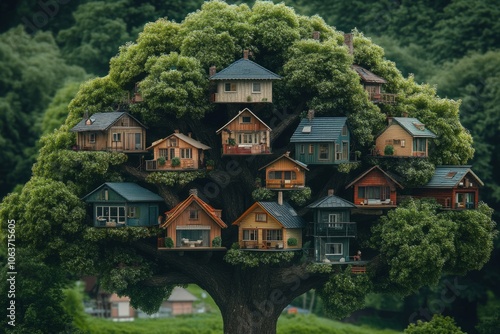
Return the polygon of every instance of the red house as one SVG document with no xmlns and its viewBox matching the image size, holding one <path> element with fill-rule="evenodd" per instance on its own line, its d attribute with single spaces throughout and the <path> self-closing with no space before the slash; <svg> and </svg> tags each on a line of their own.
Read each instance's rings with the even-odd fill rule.
<svg viewBox="0 0 500 334">
<path fill-rule="evenodd" d="M 346 189 L 352 187 L 354 188 L 354 204 L 359 207 L 370 208 L 387 208 L 396 207 L 397 199 L 397 188 L 403 189 L 402 185 L 397 182 L 395 178 L 383 170 L 378 166 L 373 166 L 346 186 Z"/>
</svg>

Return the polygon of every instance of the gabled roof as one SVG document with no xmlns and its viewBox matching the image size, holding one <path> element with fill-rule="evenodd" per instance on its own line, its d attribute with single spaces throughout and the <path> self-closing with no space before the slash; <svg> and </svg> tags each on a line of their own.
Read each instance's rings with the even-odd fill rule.
<svg viewBox="0 0 500 334">
<path fill-rule="evenodd" d="M 476 180 L 480 186 L 484 186 L 484 184 L 475 173 L 471 170 L 471 166 L 467 165 L 458 166 L 452 165 L 447 166 L 436 166 L 434 175 L 428 183 L 422 187 L 427 188 L 453 188 L 459 185 L 459 184 L 464 178 L 467 174 L 471 174 Z"/>
<path fill-rule="evenodd" d="M 278 80 L 282 77 L 265 68 L 248 59 L 241 58 L 219 72 L 211 76 L 209 80 Z"/>
<path fill-rule="evenodd" d="M 331 209 L 352 208 L 356 208 L 356 207 L 353 203 L 342 198 L 334 195 L 330 195 L 319 199 L 312 203 L 307 206 L 307 208 L 316 209 Z"/>
<path fill-rule="evenodd" d="M 346 125 L 347 117 L 317 117 L 310 119 L 306 118 L 302 119 L 291 138 L 290 137 L 290 142 L 295 143 L 324 142 L 332 142 L 337 141 L 342 132 L 342 128 Z"/>
<path fill-rule="evenodd" d="M 167 300 L 167 301 L 172 302 L 182 302 L 191 301 L 193 302 L 198 300 L 199 299 L 182 287 L 176 286 L 172 291 L 171 295 L 170 296 Z"/>
<path fill-rule="evenodd" d="M 180 133 L 174 133 L 169 136 L 162 139 L 160 139 L 152 143 L 150 147 L 147 148 L 148 150 L 156 146 L 170 138 L 174 136 L 183 141 L 194 147 L 199 149 L 206 150 L 210 149 L 210 147 L 194 139 L 193 138 Z"/>
<path fill-rule="evenodd" d="M 352 65 L 352 67 L 358 74 L 361 78 L 361 80 L 367 83 L 375 83 L 384 84 L 388 81 L 376 75 L 372 72 L 358 65 Z"/>
<path fill-rule="evenodd" d="M 253 116 L 262 124 L 270 130 L 268 131 L 272 131 L 270 127 L 266 124 L 249 109 L 247 108 L 246 108 L 242 110 L 234 117 L 228 122 L 215 132 L 218 134 L 226 127 L 238 118 L 242 113 L 247 112 L 248 112 Z"/>
<path fill-rule="evenodd" d="M 285 202 L 281 205 L 277 202 L 255 202 L 252 206 L 247 209 L 232 225 L 238 225 L 242 219 L 250 213 L 257 207 L 259 207 L 273 217 L 285 228 L 302 228 L 305 226 L 305 222 L 287 202 Z"/>
<path fill-rule="evenodd" d="M 182 202 L 181 202 L 169 211 L 166 212 L 167 220 L 159 226 L 165 228 L 173 222 L 192 202 L 196 202 L 207 214 L 210 218 L 214 221 L 222 228 L 226 228 L 227 226 L 216 214 L 216 210 L 212 207 L 203 201 L 195 194 L 191 194 Z"/>
<path fill-rule="evenodd" d="M 159 202 L 163 201 L 163 198 L 147 189 L 142 187 L 135 183 L 129 182 L 106 182 L 85 196 L 83 199 L 84 200 L 91 195 L 105 187 L 107 187 L 115 192 L 122 197 L 128 202 Z"/>
<path fill-rule="evenodd" d="M 297 160 L 293 159 L 286 154 L 283 154 L 283 155 L 277 158 L 259 169 L 260 170 L 264 169 L 278 161 L 282 159 L 287 159 L 291 161 L 293 163 L 297 165 L 305 170 L 309 171 L 308 167 L 307 169 L 307 164 L 304 163 Z"/>
<path fill-rule="evenodd" d="M 77 125 L 73 127 L 70 131 L 74 132 L 97 131 L 104 131 L 108 129 L 118 121 L 122 116 L 127 115 L 133 119 L 144 128 L 148 128 L 140 122 L 133 116 L 125 112 L 105 112 L 103 113 L 96 113 L 92 115 L 88 118 L 91 122 L 91 124 L 86 125 L 87 119 L 83 118 Z"/>
<path fill-rule="evenodd" d="M 393 117 L 392 121 L 397 123 L 411 135 L 415 137 L 436 138 L 437 136 L 430 130 L 425 127 L 425 125 L 416 118 L 404 117 Z"/>
<path fill-rule="evenodd" d="M 381 169 L 379 166 L 375 165 L 363 173 L 355 179 L 345 187 L 346 189 L 352 186 L 371 172 L 376 169 L 378 170 L 385 175 L 385 177 L 389 179 L 402 189 L 403 189 L 403 186 L 398 182 L 394 176 L 392 176 L 388 173 Z"/>
</svg>

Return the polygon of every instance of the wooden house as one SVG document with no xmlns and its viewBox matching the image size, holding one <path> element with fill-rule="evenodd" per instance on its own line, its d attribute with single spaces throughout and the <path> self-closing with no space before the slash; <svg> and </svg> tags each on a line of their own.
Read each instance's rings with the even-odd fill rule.
<svg viewBox="0 0 500 334">
<path fill-rule="evenodd" d="M 163 202 L 163 198 L 147 189 L 140 186 L 135 183 L 123 182 L 114 183 L 108 181 L 97 188 L 83 198 L 86 203 L 92 204 L 92 217 L 94 226 L 99 227 L 143 226 L 151 226 L 158 225 L 159 209 L 160 202 Z"/>
<path fill-rule="evenodd" d="M 239 226 L 238 241 L 242 249 L 276 249 L 280 250 L 289 249 L 301 249 L 302 245 L 302 232 L 305 225 L 304 221 L 288 203 L 282 201 L 282 199 L 277 202 L 256 202 L 245 211 L 233 224 Z"/>
<path fill-rule="evenodd" d="M 479 193 L 479 188 L 484 185 L 477 175 L 471 170 L 471 166 L 467 165 L 461 166 L 436 166 L 434 175 L 428 183 L 424 186 L 417 188 L 411 190 L 412 196 L 416 198 L 435 198 L 440 205 L 444 208 L 451 209 L 477 209 Z"/>
<path fill-rule="evenodd" d="M 167 137 L 153 142 L 151 146 L 146 149 L 153 150 L 154 160 L 146 160 L 146 171 L 153 171 L 178 170 L 189 170 L 203 168 L 205 160 L 204 151 L 210 149 L 210 147 L 198 141 L 191 137 L 191 132 L 187 135 L 182 134 L 176 129 L 174 133 Z M 178 160 L 178 165 L 174 162 Z"/>
<path fill-rule="evenodd" d="M 221 238 L 221 229 L 228 226 L 221 220 L 221 210 L 215 209 L 199 198 L 196 191 L 192 190 L 190 195 L 183 201 L 170 210 L 166 212 L 166 219 L 160 226 L 166 230 L 165 237 L 171 238 L 173 242 L 173 248 L 193 248 L 197 247 L 212 248 L 212 241 L 217 237 Z"/>
<path fill-rule="evenodd" d="M 397 188 L 403 188 L 397 181 L 395 177 L 384 171 L 378 166 L 374 166 L 363 173 L 346 186 L 346 189 L 353 187 L 354 191 L 353 200 L 354 204 L 359 208 L 389 208 L 396 207 L 397 201 Z"/>
<path fill-rule="evenodd" d="M 336 164 L 348 162 L 350 154 L 350 133 L 346 123 L 347 117 L 313 117 L 310 113 L 309 117 L 302 119 L 289 141 L 295 145 L 295 158 L 299 161 L 306 164 Z"/>
<path fill-rule="evenodd" d="M 356 237 L 357 230 L 355 222 L 351 222 L 350 217 L 351 209 L 356 208 L 355 204 L 334 195 L 333 190 L 329 190 L 328 196 L 321 198 L 306 207 L 313 211 L 313 222 L 309 222 L 314 240 L 314 258 L 316 262 L 348 261 L 352 258 L 349 257 L 350 251 L 350 240 Z"/>
<path fill-rule="evenodd" d="M 135 309 L 131 306 L 130 302 L 130 298 L 126 296 L 119 296 L 114 292 L 109 298 L 110 307 L 111 311 L 110 318 L 114 321 L 133 321 L 135 317 Z"/>
<path fill-rule="evenodd" d="M 245 51 L 243 58 L 236 61 L 217 73 L 215 67 L 210 67 L 210 80 L 216 83 L 216 93 L 212 94 L 211 101 L 217 103 L 272 103 L 272 82 L 275 80 L 281 80 L 280 76 L 270 71 L 248 59 L 248 51 Z"/>
<path fill-rule="evenodd" d="M 242 110 L 226 124 L 216 131 L 217 134 L 221 134 L 222 140 L 222 155 L 246 155 L 271 154 L 270 137 L 271 128 L 268 126 L 247 108 Z"/>
<path fill-rule="evenodd" d="M 436 138 L 437 136 L 416 118 L 404 117 L 396 117 L 392 118 L 389 118 L 389 123 L 387 127 L 376 139 L 376 155 L 388 155 L 402 157 L 428 157 L 428 153 L 429 139 Z"/>
<path fill-rule="evenodd" d="M 193 303 L 199 299 L 182 287 L 176 286 L 172 291 L 172 292 L 168 299 L 163 302 L 161 306 L 171 310 L 171 315 L 174 316 L 189 314 L 193 314 L 194 310 Z"/>
<path fill-rule="evenodd" d="M 125 112 L 107 112 L 103 113 L 97 113 L 90 116 L 84 115 L 83 119 L 75 126 L 70 130 L 77 133 L 76 149 L 96 151 L 115 151 L 129 153 L 140 153 L 145 152 L 146 132 L 146 127 L 131 115 Z"/>
<path fill-rule="evenodd" d="M 280 189 L 280 190 L 301 188 L 305 186 L 305 175 L 308 170 L 306 165 L 299 161 L 292 159 L 289 155 L 289 151 L 283 155 L 262 167 L 259 170 L 265 169 L 266 188 L 271 189 Z"/>
<path fill-rule="evenodd" d="M 372 72 L 358 65 L 352 65 L 352 68 L 356 71 L 360 78 L 362 84 L 369 97 L 369 100 L 375 103 L 384 103 L 391 104 L 395 103 L 396 94 L 391 94 L 383 92 L 382 89 L 383 85 L 387 83 L 386 80 L 376 75 Z"/>
</svg>

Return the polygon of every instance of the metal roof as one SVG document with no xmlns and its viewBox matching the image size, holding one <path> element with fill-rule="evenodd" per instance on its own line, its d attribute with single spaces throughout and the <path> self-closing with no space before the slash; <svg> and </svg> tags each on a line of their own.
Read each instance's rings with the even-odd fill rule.
<svg viewBox="0 0 500 334">
<path fill-rule="evenodd" d="M 425 125 L 416 118 L 404 117 L 395 117 L 391 119 L 397 123 L 401 126 L 410 134 L 414 137 L 419 137 L 434 138 L 438 137 L 433 132 L 425 127 Z"/>
<path fill-rule="evenodd" d="M 107 187 L 111 189 L 121 196 L 128 202 L 159 202 L 163 201 L 163 198 L 147 189 L 142 187 L 135 183 L 129 182 L 106 182 L 84 197 L 84 199 L 103 188 Z"/>
<path fill-rule="evenodd" d="M 299 143 L 322 142 L 333 142 L 337 140 L 341 134 L 342 128 L 346 125 L 347 117 L 317 117 L 310 119 L 306 118 L 302 119 L 291 138 L 290 139 L 290 143 Z M 305 131 L 303 131 L 305 127 Z"/>
<path fill-rule="evenodd" d="M 428 188 L 452 188 L 458 186 L 465 176 L 470 173 L 477 181 L 479 185 L 483 186 L 483 183 L 478 177 L 471 169 L 471 166 L 467 165 L 458 166 L 452 165 L 447 166 L 436 166 L 434 175 L 428 183 L 423 187 Z"/>
<path fill-rule="evenodd" d="M 374 83 L 385 84 L 386 80 L 376 75 L 372 72 L 358 65 L 352 65 L 352 67 L 358 74 L 364 82 L 369 83 Z"/>
<path fill-rule="evenodd" d="M 305 222 L 287 202 L 285 202 L 281 205 L 277 202 L 257 202 L 262 208 L 272 216 L 286 228 L 302 228 L 305 226 Z"/>
<path fill-rule="evenodd" d="M 106 130 L 119 120 L 122 116 L 127 115 L 136 121 L 142 126 L 146 128 L 144 125 L 131 115 L 125 112 L 105 112 L 103 113 L 96 113 L 92 115 L 87 119 L 83 118 L 77 125 L 73 127 L 70 131 L 74 132 L 95 131 L 104 131 Z M 91 121 L 91 124 L 85 124 L 88 119 Z"/>
<path fill-rule="evenodd" d="M 227 67 L 210 77 L 211 80 L 278 80 L 282 77 L 265 68 L 248 59 L 243 58 L 234 62 Z"/>
<path fill-rule="evenodd" d="M 318 208 L 355 208 L 356 206 L 351 202 L 337 196 L 333 195 L 329 195 L 319 199 L 306 207 L 309 208 L 313 208 L 311 209 Z"/>
</svg>

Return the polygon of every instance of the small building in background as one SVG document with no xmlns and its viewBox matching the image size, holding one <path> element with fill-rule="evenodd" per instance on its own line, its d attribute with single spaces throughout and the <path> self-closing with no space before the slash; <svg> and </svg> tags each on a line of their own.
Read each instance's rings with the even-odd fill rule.
<svg viewBox="0 0 500 334">
<path fill-rule="evenodd" d="M 167 300 L 162 303 L 162 306 L 171 310 L 171 315 L 174 316 L 189 314 L 194 314 L 194 308 L 193 303 L 199 299 L 185 289 L 177 286 L 173 290 L 171 294 Z"/>
<path fill-rule="evenodd" d="M 136 313 L 134 308 L 130 304 L 130 298 L 126 296 L 119 296 L 114 292 L 109 298 L 110 308 L 111 312 L 110 317 L 113 321 L 133 321 Z"/>
<path fill-rule="evenodd" d="M 393 104 L 396 102 L 396 94 L 392 94 L 383 92 L 383 87 L 387 82 L 386 80 L 370 71 L 369 70 L 358 65 L 352 65 L 352 68 L 356 71 L 359 76 L 364 89 L 367 93 L 370 101 L 374 103 L 378 103 Z"/>
<path fill-rule="evenodd" d="M 289 151 L 283 155 L 262 167 L 258 170 L 265 170 L 265 187 L 269 189 L 277 189 L 281 190 L 292 189 L 297 189 L 305 187 L 305 182 L 307 167 L 304 163 L 293 159 L 289 156 Z"/>
</svg>

